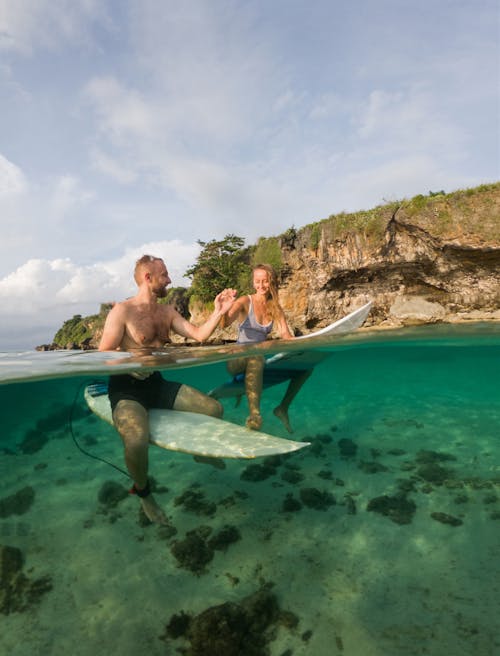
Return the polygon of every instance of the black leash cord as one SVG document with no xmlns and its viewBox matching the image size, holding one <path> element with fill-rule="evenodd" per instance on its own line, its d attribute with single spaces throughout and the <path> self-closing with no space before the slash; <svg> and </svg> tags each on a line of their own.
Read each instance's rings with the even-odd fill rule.
<svg viewBox="0 0 500 656">
<path fill-rule="evenodd" d="M 102 462 L 112 467 L 127 477 L 131 479 L 131 476 L 125 470 L 103 458 L 95 455 L 85 450 L 78 442 L 74 433 L 73 426 L 73 421 L 77 400 L 83 386 L 88 384 L 88 381 L 83 381 L 78 387 L 70 409 L 69 418 L 69 430 L 74 443 L 79 450 L 85 455 L 91 458 Z"/>
</svg>

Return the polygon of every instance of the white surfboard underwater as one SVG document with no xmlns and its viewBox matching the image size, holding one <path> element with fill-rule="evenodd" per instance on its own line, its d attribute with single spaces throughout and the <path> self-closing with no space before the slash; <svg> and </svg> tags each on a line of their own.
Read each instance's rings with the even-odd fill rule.
<svg viewBox="0 0 500 656">
<path fill-rule="evenodd" d="M 240 458 L 247 459 L 293 452 L 308 446 L 309 442 L 298 442 L 277 437 L 216 418 L 196 413 L 170 410 L 153 409 L 149 411 L 150 423 L 150 439 L 151 443 L 162 448 L 201 456 L 223 458 Z M 331 355 L 330 352 L 310 349 L 305 346 L 314 344 L 315 339 L 325 345 L 324 337 L 350 332 L 361 326 L 370 311 L 371 301 L 342 319 L 318 331 L 296 338 L 304 341 L 304 350 L 275 354 L 266 361 L 264 381 L 264 387 L 276 384 L 288 379 L 297 371 L 311 368 Z M 84 392 L 84 398 L 92 412 L 108 423 L 113 424 L 111 408 L 107 392 L 107 383 L 103 381 L 88 385 Z M 244 394 L 244 380 L 234 379 L 210 391 L 211 396 L 222 398 Z"/>
<path fill-rule="evenodd" d="M 254 431 L 230 422 L 200 414 L 182 411 L 151 409 L 149 413 L 150 425 L 150 443 L 165 449 L 208 457 L 249 459 L 259 457 L 293 452 L 308 446 L 309 442 L 297 442 Z M 84 397 L 89 407 L 95 414 L 108 423 L 113 424 L 111 407 L 107 391 L 107 385 L 104 381 L 100 383 L 94 383 L 85 388 Z"/>
</svg>

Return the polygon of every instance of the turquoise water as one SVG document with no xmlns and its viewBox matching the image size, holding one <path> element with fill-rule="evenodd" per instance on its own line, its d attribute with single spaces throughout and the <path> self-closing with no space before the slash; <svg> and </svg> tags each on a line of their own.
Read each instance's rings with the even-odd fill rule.
<svg viewBox="0 0 500 656">
<path fill-rule="evenodd" d="M 195 462 L 191 456 L 150 448 L 150 470 L 159 488 L 157 495 L 177 532 L 167 532 L 142 521 L 136 497 L 104 495 L 103 485 L 112 482 L 125 491 L 130 482 L 119 471 L 80 452 L 71 435 L 88 452 L 123 468 L 121 444 L 114 430 L 86 411 L 80 388 L 100 371 L 72 376 L 71 365 L 59 377 L 0 385 L 1 417 L 0 540 L 3 562 L 0 601 L 1 618 L 0 653 L 17 654 L 168 654 L 231 654 L 387 656 L 442 654 L 490 656 L 500 651 L 498 608 L 500 548 L 500 325 L 461 326 L 439 327 L 393 333 L 361 334 L 333 345 L 329 358 L 318 366 L 289 411 L 296 440 L 311 440 L 312 446 L 280 460 L 226 461 L 225 469 Z M 224 363 L 168 371 L 164 374 L 207 391 L 226 379 Z M 283 438 L 289 435 L 271 412 L 285 390 L 283 385 L 265 391 L 262 407 L 265 431 Z M 243 425 L 247 406 L 223 401 L 226 419 Z M 191 615 L 191 633 L 174 638 L 172 616 Z M 20 372 L 30 354 L 6 354 Z M 225 635 L 221 625 L 234 627 L 226 642 L 213 645 L 213 635 Z M 259 622 L 244 624 L 250 613 L 262 612 Z M 210 614 L 220 613 L 217 628 L 209 622 Z M 24 562 L 15 566 L 19 552 Z"/>
</svg>

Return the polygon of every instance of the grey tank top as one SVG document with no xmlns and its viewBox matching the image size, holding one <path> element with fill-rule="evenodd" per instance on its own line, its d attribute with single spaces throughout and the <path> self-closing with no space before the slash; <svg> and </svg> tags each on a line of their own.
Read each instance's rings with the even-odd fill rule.
<svg viewBox="0 0 500 656">
<path fill-rule="evenodd" d="M 250 297 L 249 295 L 250 303 L 248 314 L 244 321 L 239 325 L 237 343 L 254 343 L 264 341 L 272 330 L 273 326 L 273 321 L 271 321 L 265 325 L 259 324 L 255 316 L 251 295 Z"/>
</svg>

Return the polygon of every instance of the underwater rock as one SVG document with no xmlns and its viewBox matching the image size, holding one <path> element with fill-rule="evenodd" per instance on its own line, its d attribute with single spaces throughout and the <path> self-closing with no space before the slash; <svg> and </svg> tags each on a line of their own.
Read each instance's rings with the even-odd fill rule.
<svg viewBox="0 0 500 656">
<path fill-rule="evenodd" d="M 300 482 L 304 479 L 304 475 L 299 471 L 292 469 L 286 469 L 281 475 L 281 479 L 289 483 L 294 484 Z"/>
<path fill-rule="evenodd" d="M 170 540 L 173 536 L 177 534 L 178 530 L 173 524 L 162 525 L 158 526 L 157 535 L 159 539 L 164 540 Z"/>
<path fill-rule="evenodd" d="M 414 480 L 404 479 L 397 479 L 396 482 L 398 490 L 403 493 L 407 493 L 412 491 L 416 491 L 416 487 L 415 482 Z"/>
<path fill-rule="evenodd" d="M 321 441 L 314 438 L 310 438 L 306 440 L 310 442 L 310 445 L 308 449 L 308 453 L 309 453 L 316 457 L 320 457 L 324 455 L 324 450 L 323 445 Z"/>
<path fill-rule="evenodd" d="M 32 454 L 42 449 L 45 444 L 50 440 L 47 435 L 38 431 L 32 429 L 27 431 L 22 441 L 19 446 L 22 453 L 27 454 Z"/>
<path fill-rule="evenodd" d="M 207 532 L 211 532 L 210 527 L 197 527 L 199 528 L 187 532 L 184 540 L 174 541 L 171 547 L 171 552 L 177 560 L 179 566 L 192 572 L 198 575 L 205 573 L 207 564 L 213 559 L 214 549 L 209 546 L 206 540 Z"/>
<path fill-rule="evenodd" d="M 390 449 L 386 452 L 390 455 L 399 456 L 405 455 L 406 453 L 406 451 L 400 448 L 396 448 L 398 447 Z"/>
<path fill-rule="evenodd" d="M 307 630 L 301 635 L 301 639 L 305 642 L 307 643 L 311 638 L 313 634 L 312 630 Z"/>
<path fill-rule="evenodd" d="M 429 464 L 424 464 L 419 467 L 416 472 L 419 477 L 428 482 L 437 485 L 442 485 L 446 479 L 451 478 L 453 474 L 452 470 L 447 469 L 436 463 L 427 463 Z"/>
<path fill-rule="evenodd" d="M 23 574 L 24 559 L 20 549 L 10 546 L 0 545 L 0 613 L 7 615 L 14 612 L 24 612 L 37 603 L 45 593 L 52 589 L 52 582 L 50 577 L 43 577 L 32 582 Z"/>
<path fill-rule="evenodd" d="M 176 639 L 186 634 L 190 624 L 192 617 L 183 611 L 178 614 L 174 614 L 170 619 L 166 627 L 166 635 L 171 638 Z"/>
<path fill-rule="evenodd" d="M 336 501 L 333 495 L 329 492 L 325 490 L 321 491 L 316 488 L 302 488 L 300 491 L 300 497 L 302 501 L 307 507 L 323 511 L 327 510 L 330 506 L 335 505 Z"/>
<path fill-rule="evenodd" d="M 228 602 L 209 608 L 192 618 L 184 612 L 172 617 L 166 628 L 166 634 L 171 637 L 183 635 L 190 645 L 181 652 L 187 656 L 269 656 L 268 644 L 275 639 L 277 626 L 280 622 L 286 626 L 291 622 L 288 614 L 283 620 L 276 596 L 265 586 L 264 588 L 238 602 Z M 292 623 L 295 627 L 298 619 Z"/>
<path fill-rule="evenodd" d="M 333 476 L 333 474 L 331 470 L 320 470 L 317 475 L 319 477 L 325 480 L 332 480 Z"/>
<path fill-rule="evenodd" d="M 355 515 L 357 512 L 356 504 L 355 501 L 351 495 L 352 494 L 345 494 L 344 497 L 344 503 L 346 507 L 347 513 L 347 514 L 351 515 Z"/>
<path fill-rule="evenodd" d="M 189 489 L 174 499 L 174 505 L 177 506 L 182 505 L 184 509 L 197 515 L 203 515 L 211 517 L 216 513 L 217 507 L 215 503 L 206 500 L 203 492 L 199 491 L 195 491 Z"/>
<path fill-rule="evenodd" d="M 240 477 L 243 480 L 254 482 L 258 482 L 266 479 L 276 474 L 276 468 L 272 465 L 266 463 L 262 464 L 252 464 L 246 467 L 243 471 Z"/>
<path fill-rule="evenodd" d="M 291 493 L 288 493 L 285 498 L 282 504 L 282 512 L 296 512 L 302 509 L 302 504 L 296 499 L 295 499 Z"/>
<path fill-rule="evenodd" d="M 440 462 L 451 461 L 456 461 L 456 457 L 454 455 L 438 452 L 431 450 L 419 450 L 416 456 L 416 461 L 420 464 L 427 464 Z"/>
<path fill-rule="evenodd" d="M 384 495 L 371 499 L 367 505 L 367 511 L 376 512 L 385 516 L 395 523 L 400 524 L 406 524 L 411 523 L 414 514 L 416 510 L 416 504 L 412 501 L 407 499 L 404 494 L 392 496 Z"/>
<path fill-rule="evenodd" d="M 0 500 L 0 517 L 3 518 L 8 517 L 15 514 L 20 515 L 26 513 L 31 507 L 34 501 L 35 495 L 34 489 L 30 486 L 26 486 L 14 494 Z"/>
<path fill-rule="evenodd" d="M 117 506 L 119 502 L 127 498 L 129 494 L 128 490 L 121 485 L 113 481 L 105 481 L 98 492 L 98 500 L 100 503 L 108 508 L 113 508 Z"/>
<path fill-rule="evenodd" d="M 276 468 L 282 465 L 284 460 L 286 456 L 292 457 L 296 454 L 290 453 L 281 455 L 277 454 L 272 456 L 267 456 L 264 461 L 266 466 Z M 286 467 L 293 467 L 293 463 L 288 463 Z"/>
<path fill-rule="evenodd" d="M 346 459 L 355 457 L 357 452 L 358 448 L 354 441 L 348 438 L 342 438 L 338 441 L 338 445 L 341 457 Z"/>
<path fill-rule="evenodd" d="M 459 526 L 463 524 L 462 520 L 446 513 L 440 512 L 431 512 L 431 517 L 435 520 L 448 525 L 455 527 Z"/>
<path fill-rule="evenodd" d="M 370 474 L 388 471 L 388 468 L 380 463 L 373 461 L 369 462 L 363 461 L 359 461 L 358 468 L 365 473 Z"/>
<path fill-rule="evenodd" d="M 219 550 L 226 551 L 229 546 L 242 538 L 238 528 L 227 525 L 209 539 L 208 538 L 212 533 L 212 528 L 208 526 L 201 526 L 191 531 L 188 531 L 184 540 L 173 541 L 171 551 L 180 566 L 198 575 L 202 574 L 206 572 L 206 565 L 213 559 L 215 550 Z"/>
<path fill-rule="evenodd" d="M 234 526 L 226 525 L 208 541 L 208 545 L 211 549 L 215 550 L 219 550 L 226 551 L 229 545 L 235 543 L 241 539 L 241 534 L 239 530 Z"/>
</svg>

